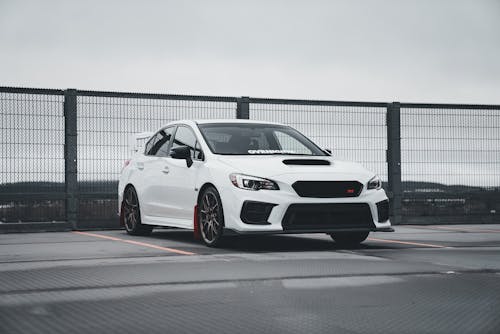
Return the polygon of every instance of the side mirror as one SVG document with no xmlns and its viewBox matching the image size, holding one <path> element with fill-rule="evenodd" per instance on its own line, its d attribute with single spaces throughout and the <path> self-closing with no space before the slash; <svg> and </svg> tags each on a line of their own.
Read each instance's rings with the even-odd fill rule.
<svg viewBox="0 0 500 334">
<path fill-rule="evenodd" d="M 332 149 L 326 148 L 324 149 L 323 150 L 331 156 L 332 154 Z"/>
<path fill-rule="evenodd" d="M 193 163 L 193 161 L 191 157 L 191 151 L 189 147 L 187 146 L 180 146 L 178 147 L 172 148 L 171 151 L 170 156 L 175 159 L 185 159 L 186 161 L 187 167 L 191 167 Z"/>
</svg>

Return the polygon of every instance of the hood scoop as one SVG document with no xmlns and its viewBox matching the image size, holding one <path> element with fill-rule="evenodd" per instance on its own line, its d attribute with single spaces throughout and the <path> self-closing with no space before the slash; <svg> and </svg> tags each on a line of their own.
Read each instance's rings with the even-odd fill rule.
<svg viewBox="0 0 500 334">
<path fill-rule="evenodd" d="M 302 166 L 321 165 L 331 165 L 330 161 L 326 160 L 316 159 L 286 159 L 282 162 L 286 165 L 298 165 Z"/>
</svg>

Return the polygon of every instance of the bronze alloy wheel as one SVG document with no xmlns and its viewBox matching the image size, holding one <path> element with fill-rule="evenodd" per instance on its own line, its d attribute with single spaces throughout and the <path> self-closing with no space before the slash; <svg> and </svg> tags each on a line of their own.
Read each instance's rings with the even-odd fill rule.
<svg viewBox="0 0 500 334">
<path fill-rule="evenodd" d="M 224 219 L 221 201 L 217 190 L 213 187 L 207 187 L 204 191 L 200 198 L 199 207 L 199 220 L 201 236 L 205 244 L 213 247 L 220 243 L 223 231 Z"/>
<path fill-rule="evenodd" d="M 134 187 L 130 186 L 125 190 L 123 204 L 123 213 L 124 225 L 127 232 L 132 235 L 146 235 L 151 233 L 153 226 L 149 225 L 145 225 L 141 224 L 141 219 L 139 202 L 137 194 Z"/>
</svg>

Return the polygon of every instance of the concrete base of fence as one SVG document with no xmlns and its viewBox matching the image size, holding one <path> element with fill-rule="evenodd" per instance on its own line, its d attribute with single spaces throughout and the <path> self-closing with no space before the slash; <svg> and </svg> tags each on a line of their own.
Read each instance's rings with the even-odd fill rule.
<svg viewBox="0 0 500 334">
<path fill-rule="evenodd" d="M 60 232 L 76 230 L 114 230 L 123 229 L 123 226 L 120 226 L 118 219 L 114 220 L 107 220 L 85 221 L 78 222 L 76 229 L 71 223 L 62 221 L 60 222 L 32 222 L 10 223 L 0 223 L 0 234 L 11 233 L 23 233 L 46 232 Z"/>
<path fill-rule="evenodd" d="M 72 231 L 72 225 L 67 222 L 30 222 L 28 223 L 0 223 L 0 233 L 14 233 L 43 232 L 55 232 Z"/>
</svg>

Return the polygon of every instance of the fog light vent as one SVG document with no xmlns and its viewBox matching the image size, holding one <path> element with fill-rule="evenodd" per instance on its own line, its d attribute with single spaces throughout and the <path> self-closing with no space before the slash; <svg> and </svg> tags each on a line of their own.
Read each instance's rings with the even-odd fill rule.
<svg viewBox="0 0 500 334">
<path fill-rule="evenodd" d="M 245 201 L 243 204 L 240 217 L 243 222 L 247 224 L 266 225 L 271 224 L 267 221 L 268 219 L 273 207 L 277 205 L 277 204 L 261 202 L 251 201 Z"/>
<path fill-rule="evenodd" d="M 388 220 L 389 218 L 389 201 L 387 200 L 386 200 L 376 203 L 378 214 L 378 222 L 384 222 Z"/>
</svg>

